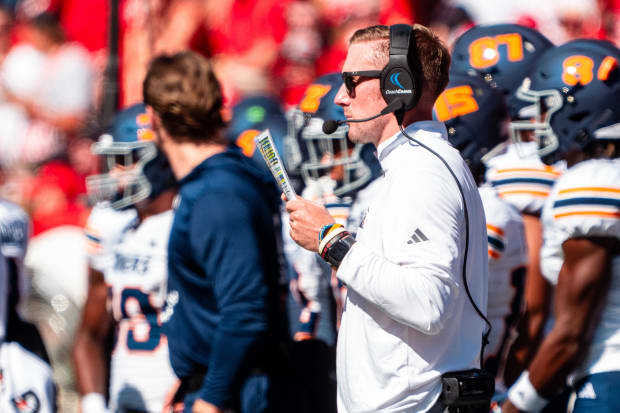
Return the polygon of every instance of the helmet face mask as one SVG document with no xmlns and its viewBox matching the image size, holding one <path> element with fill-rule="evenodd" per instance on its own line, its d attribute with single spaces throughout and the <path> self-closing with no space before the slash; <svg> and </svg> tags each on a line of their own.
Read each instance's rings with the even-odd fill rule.
<svg viewBox="0 0 620 413">
<path fill-rule="evenodd" d="M 322 131 L 323 119 L 317 118 L 310 118 L 300 134 L 301 140 L 307 151 L 307 158 L 302 162 L 301 169 L 302 176 L 307 185 L 326 176 L 336 181 L 333 189 L 334 195 L 341 196 L 357 189 L 370 180 L 372 173 L 361 158 L 362 144 L 353 144 L 347 139 L 348 126 L 342 124 L 332 135 L 325 135 Z"/>
<path fill-rule="evenodd" d="M 509 128 L 510 122 L 509 118 L 506 114 L 505 116 L 500 122 L 500 136 L 504 138 L 503 140 L 493 147 L 490 148 L 480 159 L 483 164 L 487 166 L 490 161 L 495 157 L 506 152 L 506 150 L 510 142 Z"/>
<path fill-rule="evenodd" d="M 306 115 L 301 110 L 294 108 L 286 112 L 287 126 L 287 134 L 284 140 L 284 147 L 285 153 L 284 160 L 288 174 L 292 173 L 299 172 L 303 159 L 303 151 L 297 138 L 298 131 L 302 129 L 307 119 Z"/>
<path fill-rule="evenodd" d="M 114 142 L 110 135 L 102 135 L 99 141 L 92 146 L 93 153 L 104 158 L 107 172 L 87 177 L 86 181 L 89 198 L 94 202 L 99 202 L 108 201 L 113 209 L 125 209 L 149 197 L 152 187 L 144 172 L 145 165 L 157 156 L 157 150 L 154 142 Z"/>
<path fill-rule="evenodd" d="M 313 111 L 305 112 L 298 108 L 290 110 L 287 114 L 288 125 L 288 132 L 285 142 L 287 168 L 289 172 L 300 174 L 306 187 L 313 187 L 318 184 L 336 196 L 345 196 L 362 187 L 372 180 L 374 171 L 368 163 L 370 158 L 365 156 L 368 144 L 354 144 L 348 138 L 348 124 L 339 125 L 334 133 L 327 135 L 322 131 L 323 123 L 327 120 L 345 120 L 344 114 L 341 108 L 333 102 L 335 95 L 342 84 L 342 78 L 339 72 L 318 78 L 307 90 L 305 99 L 313 94 L 309 92 L 310 88 L 317 87 L 324 92 L 319 100 L 313 107 Z M 307 107 L 302 99 L 301 108 Z"/>
<path fill-rule="evenodd" d="M 137 104 L 118 113 L 112 124 L 109 132 L 100 136 L 99 141 L 92 145 L 91 149 L 94 154 L 99 156 L 103 163 L 103 173 L 86 177 L 86 184 L 89 198 L 92 203 L 101 202 L 107 202 L 113 209 L 124 209 L 134 206 L 140 207 L 142 202 L 148 199 L 154 199 L 163 192 L 176 187 L 176 180 L 166 157 L 157 147 L 154 142 L 154 133 L 151 128 L 150 119 L 143 104 Z"/>
<path fill-rule="evenodd" d="M 526 114 L 530 114 L 530 120 L 516 120 L 510 123 L 510 135 L 512 140 L 517 143 L 531 142 L 533 139 L 538 149 L 538 155 L 542 158 L 547 157 L 559 148 L 559 140 L 551 126 L 551 119 L 555 113 L 562 109 L 564 103 L 562 95 L 558 90 L 552 89 L 538 91 L 530 90 L 530 81 L 527 77 L 518 89 L 515 96 L 522 101 L 530 104 L 522 109 L 521 113 Z"/>
<path fill-rule="evenodd" d="M 594 154 L 595 143 L 602 139 L 616 140 L 620 139 L 620 111 L 618 105 L 620 98 L 620 74 L 618 68 L 620 52 L 617 48 L 607 42 L 588 39 L 579 39 L 549 50 L 542 55 L 516 92 L 515 97 L 521 107 L 518 118 L 527 120 L 516 120 L 510 123 L 510 132 L 513 140 L 519 142 L 534 141 L 540 158 L 548 165 L 569 157 L 573 153 L 582 152 Z"/>
</svg>

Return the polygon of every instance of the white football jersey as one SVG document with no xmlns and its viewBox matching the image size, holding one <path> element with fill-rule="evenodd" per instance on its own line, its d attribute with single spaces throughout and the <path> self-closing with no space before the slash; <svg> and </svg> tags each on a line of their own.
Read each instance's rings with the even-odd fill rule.
<svg viewBox="0 0 620 413">
<path fill-rule="evenodd" d="M 539 214 L 549 193 L 555 181 L 562 174 L 562 168 L 558 166 L 547 166 L 541 161 L 536 152 L 536 145 L 533 141 L 528 143 L 510 144 L 507 148 L 506 152 L 490 159 L 487 164 L 486 181 L 498 192 L 499 196 L 514 206 L 522 213 Z"/>
<path fill-rule="evenodd" d="M 28 239 L 30 232 L 30 219 L 24 210 L 18 205 L 6 200 L 0 199 L 0 244 L 2 253 L 5 257 L 16 258 L 22 262 L 26 254 Z"/>
<path fill-rule="evenodd" d="M 314 312 L 320 312 L 322 309 L 320 298 L 325 286 L 329 284 L 329 280 L 331 276 L 331 270 L 328 265 L 324 264 L 321 259 L 317 254 L 302 248 L 295 244 L 296 248 L 291 248 L 287 257 L 297 276 L 297 286 L 299 290 L 310 303 L 310 309 Z"/>
<path fill-rule="evenodd" d="M 342 225 L 351 233 L 355 235 L 376 192 L 379 185 L 377 179 L 355 193 L 355 198 L 352 203 L 350 198 L 337 198 L 329 187 L 329 183 L 318 180 L 316 185 L 305 187 L 302 196 L 306 199 L 324 204 L 336 222 Z M 316 254 L 302 248 L 296 244 L 290 247 L 288 258 L 299 276 L 299 288 L 307 298 L 313 300 L 318 297 L 321 283 L 321 279 L 330 280 L 331 276 L 331 267 L 327 264 Z M 320 186 L 329 190 L 316 190 Z M 289 236 L 285 233 L 285 238 L 290 240 Z"/>
<path fill-rule="evenodd" d="M 120 240 L 126 229 L 134 224 L 138 218 L 135 209 L 131 208 L 123 211 L 118 211 L 113 209 L 106 203 L 98 203 L 91 211 L 85 229 L 85 235 L 87 243 L 87 253 L 88 263 L 90 267 L 103 273 L 109 267 L 114 264 L 114 258 L 112 254 L 113 248 Z"/>
<path fill-rule="evenodd" d="M 3 256 L 10 259 L 15 259 L 17 266 L 17 286 L 19 293 L 20 301 L 17 306 L 19 308 L 24 297 L 28 296 L 28 281 L 23 272 L 24 258 L 27 250 L 28 240 L 30 233 L 30 221 L 29 217 L 23 209 L 18 205 L 6 200 L 0 199 L 0 248 Z"/>
<path fill-rule="evenodd" d="M 546 279 L 557 285 L 558 276 L 564 260 L 562 245 L 566 240 L 577 237 L 611 237 L 620 238 L 620 159 L 608 160 L 601 159 L 582 162 L 567 170 L 557 182 L 545 205 L 542 216 L 544 231 L 544 243 L 541 252 L 541 268 Z M 605 305 L 586 359 L 575 372 L 573 378 L 577 379 L 586 375 L 600 372 L 620 370 L 620 255 L 616 255 L 612 262 L 612 278 Z"/>
<path fill-rule="evenodd" d="M 29 413 L 55 413 L 55 388 L 53 380 L 51 367 L 44 361 L 15 342 L 0 343 L 0 411 L 4 412 Z"/>
<path fill-rule="evenodd" d="M 175 376 L 170 366 L 167 339 L 161 332 L 161 311 L 165 300 L 167 277 L 167 255 L 168 241 L 173 215 L 171 210 L 149 217 L 140 223 L 126 213 L 109 210 L 104 214 L 109 217 L 110 226 L 103 228 L 90 225 L 89 230 L 100 234 L 98 252 L 91 262 L 101 268 L 111 292 L 110 308 L 117 324 L 116 339 L 111 361 L 110 394 L 110 410 L 121 411 L 126 408 L 153 412 L 161 412 L 164 398 L 175 381 Z M 114 224 L 116 232 L 111 231 Z"/>
<path fill-rule="evenodd" d="M 321 299 L 330 283 L 331 273 L 331 267 L 322 260 L 318 255 L 299 246 L 290 239 L 288 224 L 288 215 L 282 220 L 286 227 L 285 239 L 288 244 L 285 250 L 287 258 L 298 276 L 298 288 L 311 303 L 311 311 L 316 312 L 321 312 Z M 346 225 L 351 205 L 350 200 L 336 197 L 333 193 L 335 182 L 328 177 L 324 177 L 318 180 L 310 182 L 304 189 L 301 195 L 305 199 L 323 204 L 338 223 L 342 225 Z"/>
<path fill-rule="evenodd" d="M 524 268 L 528 261 L 523 220 L 518 210 L 512 205 L 498 197 L 497 193 L 489 186 L 479 187 L 480 194 L 485 212 L 488 242 L 489 276 L 487 315 L 492 326 L 489 343 L 485 351 L 485 357 L 500 357 L 510 329 L 514 325 L 520 310 L 523 297 L 525 274 Z"/>
</svg>

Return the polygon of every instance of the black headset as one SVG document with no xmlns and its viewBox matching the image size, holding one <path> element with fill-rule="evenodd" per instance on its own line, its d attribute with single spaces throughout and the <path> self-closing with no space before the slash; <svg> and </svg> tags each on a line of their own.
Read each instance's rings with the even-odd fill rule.
<svg viewBox="0 0 620 413">
<path fill-rule="evenodd" d="M 390 25 L 390 40 L 389 61 L 382 71 L 380 81 L 381 93 L 386 103 L 390 105 L 400 101 L 404 112 L 411 110 L 416 106 L 420 98 L 421 90 L 421 83 L 419 77 L 419 70 L 420 66 L 417 51 L 413 30 L 410 25 L 402 24 Z M 408 58 L 410 54 L 418 67 L 410 68 Z"/>
<path fill-rule="evenodd" d="M 358 119 L 325 120 L 322 127 L 324 134 L 330 134 L 335 132 L 340 124 L 358 122 L 366 122 L 393 112 L 399 124 L 403 123 L 405 113 L 416 106 L 421 96 L 421 86 L 420 75 L 421 65 L 418 56 L 412 27 L 405 24 L 397 24 L 389 27 L 390 33 L 390 41 L 389 60 L 385 67 L 380 71 L 379 77 L 382 96 L 387 105 L 380 113 L 370 117 Z M 409 56 L 410 50 L 415 66 L 413 71 L 409 64 Z"/>
</svg>

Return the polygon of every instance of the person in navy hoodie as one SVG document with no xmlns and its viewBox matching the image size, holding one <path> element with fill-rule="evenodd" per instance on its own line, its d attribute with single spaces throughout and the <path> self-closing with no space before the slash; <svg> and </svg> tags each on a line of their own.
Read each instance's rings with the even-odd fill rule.
<svg viewBox="0 0 620 413">
<path fill-rule="evenodd" d="M 282 390 L 277 388 L 278 369 L 282 369 L 283 363 L 278 357 L 279 340 L 286 335 L 286 317 L 280 305 L 281 256 L 280 252 L 279 195 L 272 177 L 238 149 L 228 145 L 224 133 L 225 123 L 221 114 L 223 100 L 220 86 L 207 59 L 191 52 L 183 52 L 170 56 L 160 56 L 151 62 L 143 86 L 144 101 L 151 113 L 157 144 L 168 157 L 174 173 L 179 181 L 179 196 L 169 242 L 169 270 L 168 293 L 162 321 L 169 341 L 171 364 L 181 383 L 170 403 L 182 400 L 185 412 L 267 412 L 280 411 L 275 403 L 283 403 Z"/>
</svg>

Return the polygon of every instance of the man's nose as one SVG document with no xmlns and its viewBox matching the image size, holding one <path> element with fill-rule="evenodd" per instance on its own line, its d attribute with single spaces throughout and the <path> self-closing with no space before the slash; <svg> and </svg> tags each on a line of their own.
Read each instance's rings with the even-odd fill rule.
<svg viewBox="0 0 620 413">
<path fill-rule="evenodd" d="M 334 98 L 334 103 L 340 106 L 346 106 L 350 104 L 351 99 L 346 91 L 344 84 L 339 88 L 339 89 L 335 97 Z"/>
</svg>

